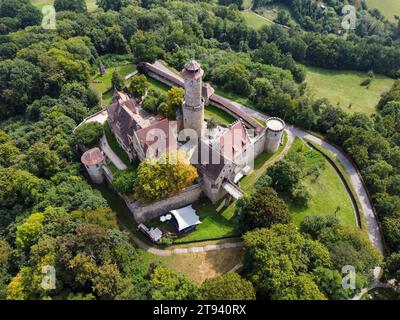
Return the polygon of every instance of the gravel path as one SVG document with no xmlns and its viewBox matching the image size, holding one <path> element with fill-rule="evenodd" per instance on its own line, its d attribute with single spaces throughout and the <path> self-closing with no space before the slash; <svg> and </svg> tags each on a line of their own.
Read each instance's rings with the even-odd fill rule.
<svg viewBox="0 0 400 320">
<path fill-rule="evenodd" d="M 154 247 L 147 244 L 132 234 L 129 234 L 131 238 L 135 243 L 139 247 L 152 254 L 162 256 L 169 256 L 175 254 L 183 254 L 203 252 L 219 250 L 232 248 L 243 247 L 243 242 L 239 241 L 234 242 L 230 242 L 219 244 L 215 244 L 203 246 L 197 246 L 185 248 L 165 249 L 158 249 Z"/>
</svg>

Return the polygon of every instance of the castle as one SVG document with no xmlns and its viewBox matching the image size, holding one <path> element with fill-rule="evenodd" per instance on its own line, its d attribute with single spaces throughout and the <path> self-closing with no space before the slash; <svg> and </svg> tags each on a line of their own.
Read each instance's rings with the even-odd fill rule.
<svg viewBox="0 0 400 320">
<path fill-rule="evenodd" d="M 121 92 L 116 91 L 114 99 L 111 104 L 107 107 L 108 123 L 118 143 L 125 151 L 131 160 L 142 161 L 149 157 L 157 157 L 165 152 L 180 149 L 185 150 L 190 156 L 190 161 L 198 170 L 201 176 L 201 184 L 202 192 L 214 203 L 228 195 L 236 199 L 244 194 L 236 184 L 241 178 L 250 172 L 255 158 L 264 151 L 271 153 L 276 152 L 282 141 L 285 124 L 280 118 L 269 118 L 264 126 L 245 112 L 235 103 L 216 94 L 213 88 L 208 84 L 202 82 L 204 71 L 196 61 L 192 60 L 185 65 L 180 77 L 165 67 L 160 65 L 144 63 L 139 67 L 142 72 L 171 86 L 183 87 L 185 91 L 184 101 L 176 116 L 176 121 L 169 120 L 163 116 L 151 114 L 144 110 L 136 100 Z M 238 119 L 227 127 L 220 126 L 209 130 L 205 121 L 205 107 L 209 104 L 221 109 Z M 91 177 L 96 175 L 96 165 L 91 161 L 86 160 L 89 166 L 85 164 Z M 96 151 L 93 158 L 103 161 Z M 194 139 L 188 139 L 192 134 Z"/>
</svg>

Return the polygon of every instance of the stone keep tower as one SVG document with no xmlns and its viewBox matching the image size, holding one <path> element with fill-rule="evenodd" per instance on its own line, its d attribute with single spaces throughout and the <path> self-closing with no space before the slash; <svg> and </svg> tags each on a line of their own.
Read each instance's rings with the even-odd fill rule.
<svg viewBox="0 0 400 320">
<path fill-rule="evenodd" d="M 181 72 L 184 79 L 185 98 L 182 109 L 183 117 L 183 123 L 184 129 L 192 129 L 196 131 L 199 138 L 201 140 L 204 121 L 204 102 L 202 98 L 202 79 L 204 72 L 196 61 L 192 60 L 186 64 L 185 68 Z"/>
</svg>

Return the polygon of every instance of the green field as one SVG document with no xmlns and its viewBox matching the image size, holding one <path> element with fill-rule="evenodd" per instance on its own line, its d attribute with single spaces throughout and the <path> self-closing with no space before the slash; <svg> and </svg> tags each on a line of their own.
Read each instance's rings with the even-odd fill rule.
<svg viewBox="0 0 400 320">
<path fill-rule="evenodd" d="M 234 215 L 226 215 L 225 212 L 219 213 L 215 211 L 219 204 L 213 205 L 208 199 L 204 198 L 193 204 L 193 206 L 197 211 L 197 215 L 199 216 L 202 223 L 193 231 L 182 237 L 175 240 L 174 243 L 190 242 L 195 241 L 208 240 L 234 236 L 240 236 L 240 230 L 238 230 L 238 223 Z"/>
<path fill-rule="evenodd" d="M 320 175 L 314 182 L 312 177 L 307 176 L 303 181 L 311 195 L 311 199 L 307 208 L 296 206 L 291 200 L 286 199 L 289 209 L 292 215 L 293 221 L 298 226 L 306 216 L 319 215 L 330 215 L 335 214 L 343 225 L 356 227 L 356 219 L 352 203 L 345 187 L 341 179 L 334 168 L 330 164 L 320 153 L 306 146 L 302 140 L 296 138 L 291 148 L 290 152 L 300 152 L 304 154 L 307 160 L 306 164 L 307 168 L 312 168 L 314 163 L 324 163 L 324 167 L 321 171 Z"/>
<path fill-rule="evenodd" d="M 95 76 L 90 84 L 91 88 L 96 92 L 99 94 L 102 94 L 111 88 L 112 83 L 111 85 L 112 75 L 115 70 L 116 70 L 124 77 L 133 72 L 136 70 L 136 66 L 133 64 L 127 64 L 116 67 L 106 68 L 106 74 L 102 76 L 99 75 Z M 95 81 L 99 81 L 99 83 L 92 82 Z"/>
<path fill-rule="evenodd" d="M 147 75 L 147 79 L 150 90 L 151 89 L 158 91 L 162 93 L 167 93 L 168 89 L 169 91 L 171 87 L 156 79 L 152 78 L 148 76 Z"/>
<path fill-rule="evenodd" d="M 226 112 L 214 106 L 209 105 L 205 107 L 205 119 L 207 120 L 211 118 L 213 118 L 219 125 L 223 126 L 227 126 L 232 123 L 237 119 L 235 118 Z"/>
<path fill-rule="evenodd" d="M 272 24 L 272 22 L 261 17 L 251 11 L 242 11 L 241 13 L 247 25 L 257 30 L 261 28 L 263 26 Z"/>
<path fill-rule="evenodd" d="M 31 1 L 36 7 L 40 9 L 44 6 L 53 4 L 54 0 L 31 0 Z M 87 7 L 88 11 L 92 11 L 96 9 L 97 8 L 96 1 L 97 0 L 86 0 Z"/>
<path fill-rule="evenodd" d="M 243 178 L 239 183 L 240 188 L 245 192 L 248 193 L 252 191 L 254 185 L 266 171 L 271 164 L 274 159 L 282 152 L 287 142 L 287 134 L 284 132 L 283 143 L 278 149 L 277 152 L 273 154 L 264 152 L 259 155 L 254 161 L 254 167 L 251 173 Z"/>
<path fill-rule="evenodd" d="M 113 93 L 112 90 L 110 91 L 112 85 L 111 82 L 112 77 L 112 73 L 116 70 L 124 77 L 136 70 L 136 65 L 132 64 L 126 64 L 116 67 L 106 68 L 106 74 L 102 76 L 97 75 L 92 79 L 90 83 L 90 87 L 97 93 L 99 97 L 102 96 L 102 106 L 104 107 L 108 105 L 111 101 L 113 97 Z"/>
<path fill-rule="evenodd" d="M 246 9 L 250 9 L 252 4 L 252 0 L 244 0 L 243 3 L 243 8 Z"/>
<path fill-rule="evenodd" d="M 375 107 L 379 101 L 381 94 L 390 89 L 394 80 L 384 76 L 376 75 L 368 89 L 360 85 L 363 80 L 367 79 L 367 74 L 363 72 L 351 71 L 337 71 L 311 67 L 307 67 L 307 75 L 306 80 L 309 92 L 317 98 L 327 98 L 333 105 L 337 105 L 347 112 L 359 112 L 367 114 L 371 114 L 375 112 Z M 352 104 L 351 108 L 348 107 Z"/>
<path fill-rule="evenodd" d="M 391 21 L 396 21 L 394 17 L 396 15 L 400 16 L 400 1 L 398 0 L 366 0 L 367 4 L 369 8 L 376 8 L 387 18 Z"/>
</svg>

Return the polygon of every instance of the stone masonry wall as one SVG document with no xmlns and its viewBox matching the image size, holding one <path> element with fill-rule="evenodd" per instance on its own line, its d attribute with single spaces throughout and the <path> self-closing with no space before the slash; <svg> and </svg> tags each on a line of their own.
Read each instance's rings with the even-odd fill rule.
<svg viewBox="0 0 400 320">
<path fill-rule="evenodd" d="M 132 202 L 124 196 L 124 199 L 128 207 L 132 213 L 137 223 L 143 223 L 150 220 L 158 217 L 172 210 L 178 209 L 187 206 L 191 204 L 200 198 L 202 191 L 202 183 L 200 183 L 189 187 L 185 189 L 178 194 L 174 196 L 149 204 L 140 204 L 136 202 Z"/>
</svg>

